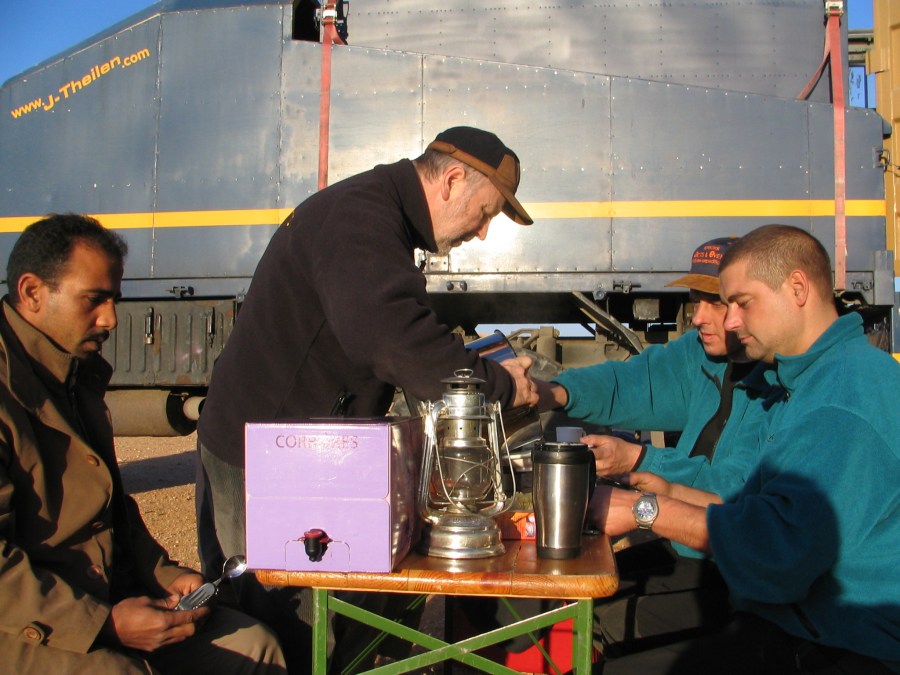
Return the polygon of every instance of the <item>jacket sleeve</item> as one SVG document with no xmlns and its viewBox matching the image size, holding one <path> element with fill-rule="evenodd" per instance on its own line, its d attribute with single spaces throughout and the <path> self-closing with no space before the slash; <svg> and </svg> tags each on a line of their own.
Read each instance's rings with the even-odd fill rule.
<svg viewBox="0 0 900 675">
<path fill-rule="evenodd" d="M 368 219 L 360 227 L 358 202 L 351 209 L 336 205 L 327 217 L 326 226 L 317 227 L 307 250 L 313 279 L 327 322 L 348 359 L 362 369 L 370 370 L 378 379 L 404 388 L 420 399 L 438 399 L 445 389 L 440 380 L 452 376 L 457 369 L 468 368 L 474 370 L 474 376 L 485 380 L 484 393 L 490 400 L 499 400 L 505 407 L 515 396 L 513 380 L 499 364 L 483 359 L 465 349 L 462 339 L 439 321 L 428 300 L 424 275 L 415 265 L 407 231 L 394 222 L 396 214 L 373 199 Z"/>
<path fill-rule="evenodd" d="M 710 464 L 705 456 L 688 457 L 684 452 L 679 452 L 674 448 L 668 447 L 660 448 L 647 444 L 643 457 L 635 470 L 652 472 L 671 482 L 687 485 L 694 485 L 697 478 Z"/>
<path fill-rule="evenodd" d="M 564 411 L 570 416 L 596 424 L 632 429 L 650 429 L 676 432 L 684 428 L 689 414 L 692 387 L 697 378 L 703 377 L 689 341 L 697 341 L 695 333 L 691 332 L 666 345 L 654 345 L 625 361 L 610 361 L 592 366 L 567 370 L 553 380 L 566 388 L 569 399 Z"/>
<path fill-rule="evenodd" d="M 166 589 L 178 576 L 195 571 L 171 560 L 167 552 L 150 533 L 145 524 L 136 503 L 132 497 L 126 496 L 124 501 L 128 512 L 131 551 L 138 567 L 139 580 L 148 593 L 157 597 L 163 597 Z"/>
<path fill-rule="evenodd" d="M 864 489 L 871 484 L 873 466 L 883 470 L 892 464 L 890 445 L 862 418 L 835 407 L 822 406 L 799 418 L 791 428 L 780 430 L 771 440 L 744 492 L 735 502 L 708 507 L 707 520 L 713 555 L 732 593 L 741 600 L 771 604 L 787 604 L 803 600 L 834 566 L 837 552 L 865 539 L 865 534 L 883 518 L 884 503 L 878 489 Z M 871 551 L 870 556 L 891 556 L 892 552 Z M 882 570 L 895 566 L 884 557 Z M 836 429 L 834 419 L 840 419 L 840 431 Z M 854 548 L 854 557 L 865 556 Z"/>
<path fill-rule="evenodd" d="M 3 608 L 0 629 L 11 636 L 33 644 L 43 643 L 58 648 L 81 653 L 88 652 L 111 610 L 109 604 L 68 583 L 64 578 L 45 569 L 33 566 L 27 553 L 15 541 L 16 516 L 14 504 L 14 487 L 7 470 L 10 463 L 10 448 L 5 442 L 0 442 L 0 604 Z"/>
</svg>

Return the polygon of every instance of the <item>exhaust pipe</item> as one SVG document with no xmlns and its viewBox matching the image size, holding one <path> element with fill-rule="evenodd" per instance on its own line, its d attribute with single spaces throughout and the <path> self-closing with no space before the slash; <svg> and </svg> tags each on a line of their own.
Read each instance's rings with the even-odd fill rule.
<svg viewBox="0 0 900 675">
<path fill-rule="evenodd" d="M 188 435 L 194 431 L 204 397 L 192 395 L 185 392 L 176 392 L 160 389 L 114 389 L 107 392 L 105 399 L 111 415 L 115 436 L 148 436 L 167 437 Z"/>
</svg>

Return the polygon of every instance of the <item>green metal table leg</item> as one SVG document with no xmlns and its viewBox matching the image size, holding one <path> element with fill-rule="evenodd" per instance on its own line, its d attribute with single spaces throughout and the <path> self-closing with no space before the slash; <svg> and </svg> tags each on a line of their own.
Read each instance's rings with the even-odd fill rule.
<svg viewBox="0 0 900 675">
<path fill-rule="evenodd" d="M 328 590 L 313 588 L 313 675 L 326 675 L 328 668 L 327 643 L 329 610 L 427 648 L 427 653 L 369 671 L 373 673 L 403 673 L 449 659 L 457 660 L 485 672 L 497 675 L 516 672 L 479 656 L 474 651 L 517 635 L 522 635 L 554 624 L 567 618 L 573 618 L 573 672 L 577 675 L 590 675 L 592 666 L 593 640 L 593 599 L 583 600 L 481 635 L 451 644 L 379 616 L 331 596 Z M 548 654 L 543 654 L 558 673 Z"/>
<path fill-rule="evenodd" d="M 329 601 L 329 610 L 386 632 L 428 649 L 426 653 L 366 672 L 387 674 L 414 672 L 421 672 L 425 666 L 451 659 L 457 660 L 482 672 L 498 675 L 518 675 L 516 671 L 478 655 L 473 652 L 513 636 L 521 634 L 526 630 L 535 630 L 561 620 L 560 616 L 566 612 L 567 608 L 558 609 L 548 615 L 541 615 L 510 626 L 483 634 L 452 644 L 380 616 L 332 596 Z"/>
<path fill-rule="evenodd" d="M 346 675 L 359 672 L 359 665 L 367 659 L 390 634 L 385 628 L 394 625 L 403 625 L 402 623 L 393 621 L 389 619 L 384 619 L 384 626 L 372 626 L 380 629 L 382 632 L 369 643 L 365 649 L 361 650 L 354 660 L 347 664 L 342 673 Z M 411 599 L 404 610 L 409 611 L 417 608 L 425 602 L 427 596 L 423 595 L 409 596 Z M 364 618 L 359 618 L 358 621 L 364 624 L 373 625 Z M 334 605 L 336 601 L 333 597 L 328 607 L 335 609 Z M 349 616 L 347 613 L 343 616 Z"/>
<path fill-rule="evenodd" d="M 328 603 L 329 593 L 326 589 L 312 588 L 313 600 L 313 632 L 312 657 L 313 675 L 326 675 L 328 667 L 327 642 L 328 624 Z"/>
<path fill-rule="evenodd" d="M 593 607 L 594 603 L 592 599 L 577 600 L 576 614 L 574 619 L 573 642 L 573 670 L 576 675 L 590 675 L 592 667 L 593 641 Z"/>
</svg>

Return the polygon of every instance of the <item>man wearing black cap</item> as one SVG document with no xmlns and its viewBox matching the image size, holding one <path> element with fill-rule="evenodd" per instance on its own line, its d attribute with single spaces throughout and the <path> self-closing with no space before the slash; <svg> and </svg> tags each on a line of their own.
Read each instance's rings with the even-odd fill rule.
<svg viewBox="0 0 900 675">
<path fill-rule="evenodd" d="M 536 387 L 525 375 L 531 359 L 513 359 L 501 365 L 466 351 L 461 339 L 440 322 L 428 304 L 425 280 L 413 257 L 415 248 L 443 254 L 474 237 L 485 239 L 491 220 L 501 212 L 524 226 L 533 222 L 515 196 L 520 176 L 519 159 L 495 134 L 469 127 L 455 127 L 440 133 L 419 158 L 379 166 L 324 189 L 299 205 L 274 235 L 255 272 L 250 289 L 225 348 L 215 366 L 198 428 L 200 461 L 209 484 L 200 486 L 210 508 L 199 508 L 198 529 L 201 556 L 206 566 L 216 567 L 209 550 L 228 556 L 244 552 L 244 423 L 278 419 L 335 416 L 364 417 L 385 415 L 398 386 L 422 401 L 440 398 L 444 388 L 441 380 L 466 367 L 485 382 L 483 392 L 506 408 L 537 404 Z M 307 655 L 295 649 L 299 626 L 291 626 L 293 598 L 282 598 L 290 589 L 262 590 L 251 574 L 238 579 L 241 605 L 247 612 L 269 622 L 279 634 L 296 669 L 308 667 Z"/>
<path fill-rule="evenodd" d="M 673 482 L 692 486 L 729 498 L 741 489 L 757 462 L 756 434 L 764 416 L 771 389 L 754 369 L 757 364 L 747 358 L 739 341 L 724 328 L 726 307 L 719 297 L 718 263 L 737 238 L 716 238 L 699 246 L 693 253 L 690 273 L 667 285 L 688 288 L 694 307 L 692 323 L 696 330 L 665 345 L 654 345 L 625 362 L 610 362 L 566 371 L 549 383 L 538 382 L 541 398 L 540 409 L 562 409 L 570 417 L 599 425 L 630 429 L 652 429 L 681 432 L 675 448 L 661 448 L 629 442 L 617 436 L 591 435 L 582 440 L 596 453 L 598 474 L 615 475 L 635 470 L 654 472 Z M 725 586 L 714 564 L 698 551 L 662 539 L 622 550 L 616 557 L 620 573 L 620 591 L 611 601 L 598 603 L 596 624 L 607 652 L 630 647 L 670 631 L 669 619 L 674 616 L 681 627 L 698 629 L 717 625 L 729 610 Z M 649 530 L 653 522 L 639 524 Z M 653 503 L 646 507 L 652 517 Z"/>
</svg>

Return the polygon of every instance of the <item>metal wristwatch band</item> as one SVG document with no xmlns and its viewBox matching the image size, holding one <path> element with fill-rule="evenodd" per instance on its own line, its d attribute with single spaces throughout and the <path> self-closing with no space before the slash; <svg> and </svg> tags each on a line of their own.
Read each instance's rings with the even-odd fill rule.
<svg viewBox="0 0 900 675">
<path fill-rule="evenodd" d="M 657 518 L 659 513 L 659 507 L 654 493 L 643 493 L 634 504 L 632 509 L 638 529 L 651 529 Z M 649 506 L 651 510 L 650 516 L 642 514 L 642 507 L 645 505 Z"/>
</svg>

